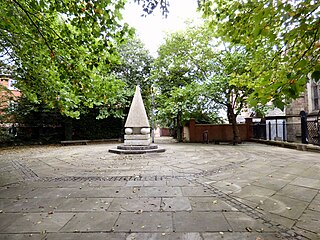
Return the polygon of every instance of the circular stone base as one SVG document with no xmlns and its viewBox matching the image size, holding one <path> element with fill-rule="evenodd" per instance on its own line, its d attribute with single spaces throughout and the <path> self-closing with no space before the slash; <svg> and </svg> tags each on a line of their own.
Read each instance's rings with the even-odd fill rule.
<svg viewBox="0 0 320 240">
<path fill-rule="evenodd" d="M 109 149 L 109 152 L 119 154 L 137 154 L 154 153 L 158 153 L 165 152 L 165 149 L 161 148 L 158 148 L 158 145 L 152 144 L 153 145 L 143 146 L 128 146 L 123 145 L 117 146 L 117 149 Z"/>
<path fill-rule="evenodd" d="M 158 147 L 157 145 L 151 144 L 153 145 L 148 145 L 144 146 L 140 145 L 139 146 L 129 145 L 123 145 L 117 146 L 117 149 L 128 150 L 144 150 L 157 149 Z"/>
</svg>

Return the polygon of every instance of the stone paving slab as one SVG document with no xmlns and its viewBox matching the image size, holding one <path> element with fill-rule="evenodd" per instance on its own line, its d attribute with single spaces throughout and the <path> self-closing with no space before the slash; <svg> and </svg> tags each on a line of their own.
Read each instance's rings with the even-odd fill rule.
<svg viewBox="0 0 320 240">
<path fill-rule="evenodd" d="M 132 155 L 122 156 L 109 153 L 107 149 L 114 148 L 115 144 L 107 144 L 76 146 L 43 146 L 0 149 L 0 239 L 155 239 L 190 239 L 194 240 L 221 239 L 251 239 L 255 240 L 276 239 L 320 239 L 320 181 L 319 173 L 320 165 L 320 154 L 249 143 L 236 146 L 226 145 L 215 145 L 166 143 L 162 140 L 161 145 L 167 149 L 165 153 L 145 155 Z"/>
<path fill-rule="evenodd" d="M 125 212 L 120 214 L 119 218 L 114 227 L 114 232 L 173 232 L 172 214 L 165 212 L 146 212 L 136 213 L 132 214 L 132 213 Z"/>
<path fill-rule="evenodd" d="M 314 198 L 309 206 L 310 211 L 311 210 L 320 212 L 320 194 L 319 192 L 315 198 Z"/>
<path fill-rule="evenodd" d="M 57 233 L 50 233 L 46 235 L 46 239 L 51 240 L 87 240 L 91 239 L 98 240 L 107 240 L 105 239 L 112 240 L 125 240 L 126 238 L 126 234 L 122 233 Z"/>
<path fill-rule="evenodd" d="M 232 231 L 237 232 L 251 231 L 262 232 L 272 232 L 275 231 L 265 226 L 262 222 L 256 221 L 255 221 L 244 213 L 240 212 L 224 212 L 223 214 L 227 220 L 231 227 Z"/>
<path fill-rule="evenodd" d="M 229 204 L 222 200 L 216 197 L 189 197 L 192 209 L 195 211 L 221 211 L 225 212 L 230 211 L 238 211 L 237 209 L 229 205 Z"/>
<path fill-rule="evenodd" d="M 108 207 L 108 211 L 118 211 L 124 212 L 122 211 L 134 212 L 153 211 L 160 211 L 161 198 L 134 198 L 130 197 L 128 198 L 114 198 L 109 208 Z"/>
<path fill-rule="evenodd" d="M 222 212 L 197 212 L 194 211 L 190 212 L 178 212 L 173 214 L 174 227 L 176 232 L 189 232 L 187 231 L 196 232 L 212 232 L 217 231 L 226 232 L 231 229 L 231 227 L 224 216 Z"/>
<path fill-rule="evenodd" d="M 290 183 L 290 180 L 286 180 L 272 177 L 272 175 L 260 179 L 252 183 L 252 185 L 258 186 L 269 189 L 276 191 L 278 191 L 282 189 L 284 187 L 289 183 Z"/>
<path fill-rule="evenodd" d="M 294 184 L 292 181 L 292 184 L 288 184 L 278 191 L 277 194 L 289 197 L 295 199 L 308 202 L 312 201 L 317 194 L 318 192 L 318 190 L 305 187 L 298 186 L 296 185 L 292 185 Z"/>
<path fill-rule="evenodd" d="M 83 212 L 74 214 L 73 215 L 72 219 L 69 220 L 67 224 L 66 224 L 58 231 L 62 232 L 94 232 L 103 231 L 110 232 L 119 216 L 120 213 L 114 212 L 88 212 L 84 213 Z"/>
<path fill-rule="evenodd" d="M 295 179 L 291 184 L 299 186 L 301 186 L 318 190 L 320 190 L 320 178 L 319 180 L 317 179 L 303 177 L 299 177 Z M 314 175 L 310 174 L 310 176 L 319 176 L 316 174 Z M 320 171 L 320 169 L 318 169 L 318 174 Z"/>
<path fill-rule="evenodd" d="M 213 196 L 215 195 L 211 192 L 205 189 L 201 186 L 197 186 L 191 187 L 187 186 L 189 187 L 181 187 L 181 189 L 184 197 L 185 196 L 192 197 L 192 196 L 196 197 L 197 196 Z"/>
<path fill-rule="evenodd" d="M 34 240 L 41 240 L 48 234 L 6 234 L 0 233 L 0 239 L 3 240 L 23 240 L 27 239 Z M 73 238 L 68 238 L 71 239 Z"/>
<path fill-rule="evenodd" d="M 7 213 L 17 213 L 22 212 L 22 213 L 43 212 L 47 212 L 56 210 L 59 205 L 63 203 L 64 199 L 58 198 L 49 198 L 44 201 L 44 200 L 39 198 L 31 199 L 26 198 L 22 198 L 18 200 L 16 199 L 10 199 L 10 204 L 9 204 L 4 208 Z M 0 203 L 1 202 L 7 199 L 0 199 Z"/>
<path fill-rule="evenodd" d="M 179 240 L 201 240 L 203 239 L 200 234 L 201 233 L 133 233 L 129 235 L 126 240 L 155 240 L 159 239 L 164 240 Z"/>
<path fill-rule="evenodd" d="M 174 211 L 172 212 L 181 211 L 191 211 L 192 209 L 189 198 L 185 197 L 174 197 L 170 198 L 162 198 L 161 205 L 161 210 L 164 211 Z"/>
<path fill-rule="evenodd" d="M 274 214 L 270 212 L 265 212 L 265 216 L 271 221 L 277 222 L 278 223 L 287 228 L 290 229 L 295 225 L 296 221 L 292 219 L 290 219 L 286 217 L 281 216 L 278 214 Z"/>
<path fill-rule="evenodd" d="M 222 233 L 224 234 L 218 233 L 207 233 L 203 234 L 203 240 L 221 239 L 226 240 L 237 240 L 241 239 L 256 240 L 264 240 L 285 239 L 280 236 L 281 235 L 269 233 L 241 233 L 237 232 L 239 233 Z"/>
<path fill-rule="evenodd" d="M 271 197 L 264 200 L 258 207 L 264 211 L 265 211 L 295 220 L 299 219 L 299 218 L 306 209 L 308 205 L 308 203 L 304 201 L 297 200 L 287 197 L 280 195 L 275 195 Z"/>
<path fill-rule="evenodd" d="M 300 228 L 309 230 L 312 232 L 318 232 L 320 228 L 320 212 L 308 210 L 306 211 L 305 211 L 299 219 L 299 222 L 297 223 L 297 227 L 301 227 Z"/>
<path fill-rule="evenodd" d="M 6 186 L 0 189 L 0 193 L 1 199 L 18 199 L 30 192 L 34 189 L 33 187 L 29 186 L 23 186 L 17 185 L 13 186 L 7 185 Z"/>
<path fill-rule="evenodd" d="M 60 230 L 74 215 L 71 213 L 57 213 L 53 214 L 41 213 L 27 213 L 23 214 L 19 213 L 15 214 L 8 214 L 4 213 L 1 217 L 6 219 L 10 218 L 15 219 L 10 224 L 1 230 L 1 232 L 8 233 L 21 233 L 56 232 Z"/>
<path fill-rule="evenodd" d="M 52 211 L 59 212 L 82 212 L 101 211 L 105 211 L 109 209 L 110 205 L 114 198 L 69 198 L 65 199 L 62 199 L 61 203 Z"/>
</svg>

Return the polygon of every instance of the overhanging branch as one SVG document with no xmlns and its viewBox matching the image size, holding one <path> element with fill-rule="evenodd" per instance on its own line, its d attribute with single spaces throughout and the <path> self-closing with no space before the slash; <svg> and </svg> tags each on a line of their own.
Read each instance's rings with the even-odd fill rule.
<svg viewBox="0 0 320 240">
<path fill-rule="evenodd" d="M 12 1 L 27 15 L 25 16 L 27 16 L 31 23 L 36 29 L 45 42 L 46 45 L 49 49 L 52 54 L 54 51 L 54 50 L 50 45 L 48 41 L 39 28 L 39 26 L 35 23 L 31 17 L 29 12 L 17 1 L 15 0 Z"/>
</svg>

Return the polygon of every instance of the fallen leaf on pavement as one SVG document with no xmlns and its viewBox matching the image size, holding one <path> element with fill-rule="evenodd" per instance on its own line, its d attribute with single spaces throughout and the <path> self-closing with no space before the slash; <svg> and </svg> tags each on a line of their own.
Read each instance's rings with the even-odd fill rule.
<svg viewBox="0 0 320 240">
<path fill-rule="evenodd" d="M 139 209 L 139 210 L 134 213 L 136 214 L 140 214 L 144 211 L 141 209 Z"/>
</svg>

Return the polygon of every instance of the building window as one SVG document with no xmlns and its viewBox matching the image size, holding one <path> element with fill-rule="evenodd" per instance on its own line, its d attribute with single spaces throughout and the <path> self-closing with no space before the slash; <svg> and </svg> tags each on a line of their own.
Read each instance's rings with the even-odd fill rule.
<svg viewBox="0 0 320 240">
<path fill-rule="evenodd" d="M 8 81 L 8 89 L 11 90 L 18 90 L 15 86 L 15 84 L 18 82 L 16 80 L 10 79 Z"/>
<path fill-rule="evenodd" d="M 320 110 L 320 87 L 319 83 L 317 83 L 313 82 L 311 86 L 312 90 L 312 106 L 313 110 Z"/>
<path fill-rule="evenodd" d="M 15 112 L 13 111 L 17 110 L 18 104 L 17 102 L 13 101 L 9 101 L 8 108 L 9 112 Z"/>
</svg>

